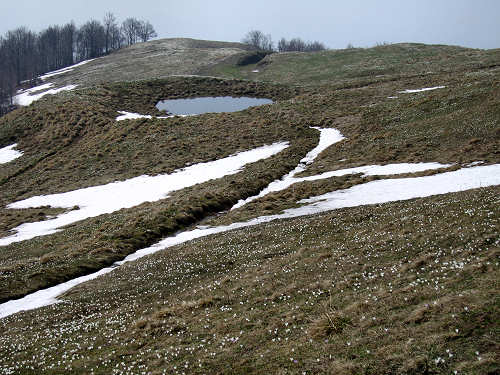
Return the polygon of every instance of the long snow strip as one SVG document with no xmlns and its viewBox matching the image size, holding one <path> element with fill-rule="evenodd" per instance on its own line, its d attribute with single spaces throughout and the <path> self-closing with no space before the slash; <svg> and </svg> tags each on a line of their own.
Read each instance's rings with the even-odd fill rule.
<svg viewBox="0 0 500 375">
<path fill-rule="evenodd" d="M 417 89 L 409 89 L 401 91 L 399 92 L 402 93 L 416 93 L 421 92 L 428 91 L 445 88 L 447 86 L 438 86 L 434 87 Z"/>
<path fill-rule="evenodd" d="M 304 171 L 308 165 L 312 163 L 320 153 L 332 145 L 339 142 L 345 138 L 337 129 L 331 128 L 322 128 L 312 127 L 320 132 L 320 138 L 317 146 L 313 149 L 302 159 L 300 161 L 296 168 L 280 179 L 275 181 L 270 184 L 263 190 L 259 194 L 238 202 L 230 209 L 232 210 L 240 207 L 258 198 L 266 195 L 272 192 L 283 190 L 294 183 L 297 182 L 294 176 Z"/>
<path fill-rule="evenodd" d="M 145 115 L 141 114 L 123 111 L 119 111 L 117 112 L 121 115 L 116 117 L 116 121 L 130 120 L 139 119 L 153 119 L 151 118 L 160 119 L 166 119 L 176 117 L 187 117 L 191 115 L 179 115 L 159 116 Z"/>
<path fill-rule="evenodd" d="M 0 148 L 0 164 L 8 163 L 9 162 L 23 155 L 24 154 L 20 151 L 16 150 L 13 149 L 17 146 L 17 143 L 6 147 Z"/>
<path fill-rule="evenodd" d="M 123 264 L 157 252 L 178 244 L 209 235 L 270 222 L 275 220 L 310 215 L 345 207 L 353 207 L 363 205 L 384 203 L 392 201 L 404 200 L 454 192 L 495 185 L 500 185 L 500 164 L 493 165 L 472 167 L 430 176 L 410 178 L 378 180 L 355 186 L 348 189 L 336 191 L 300 201 L 299 202 L 307 205 L 297 208 L 288 209 L 279 214 L 259 217 L 245 222 L 234 223 L 226 226 L 212 227 L 182 232 L 175 236 L 169 237 L 150 247 L 139 250 L 112 266 L 91 274 L 31 294 L 21 299 L 9 301 L 0 305 L 0 318 L 25 310 L 29 310 L 60 302 L 57 297 L 68 290 L 77 285 L 110 272 L 115 268 Z"/>
<path fill-rule="evenodd" d="M 237 173 L 247 164 L 271 157 L 288 147 L 288 142 L 280 142 L 236 154 L 219 160 L 197 164 L 175 171 L 171 174 L 153 176 L 143 175 L 128 180 L 91 187 L 58 194 L 37 196 L 10 204 L 6 207 L 18 209 L 46 206 L 66 208 L 79 207 L 79 209 L 67 212 L 45 221 L 30 223 L 26 223 L 14 228 L 15 234 L 0 239 L 0 246 L 4 246 L 39 236 L 47 235 L 58 232 L 60 227 L 92 217 L 110 213 L 125 208 L 129 208 L 147 202 L 152 202 L 166 198 L 170 192 L 178 190 L 214 179 Z"/>
<path fill-rule="evenodd" d="M 281 191 L 296 183 L 307 181 L 312 181 L 351 174 L 363 174 L 363 176 L 390 175 L 421 172 L 423 171 L 450 167 L 452 164 L 428 163 L 399 163 L 384 165 L 372 165 L 338 170 L 327 172 L 317 175 L 305 177 L 293 177 L 304 171 L 310 163 L 312 163 L 321 152 L 330 146 L 344 139 L 340 132 L 335 129 L 324 129 L 314 128 L 320 130 L 320 139 L 319 144 L 304 157 L 296 168 L 279 180 L 275 180 L 259 193 L 259 194 L 237 202 L 230 210 L 234 210 L 254 200 L 273 192 Z"/>
<path fill-rule="evenodd" d="M 38 78 L 45 80 L 48 78 L 58 75 L 66 73 L 75 70 L 73 69 L 83 65 L 84 65 L 94 60 L 96 59 L 89 59 L 73 65 L 53 71 L 46 73 Z"/>
</svg>

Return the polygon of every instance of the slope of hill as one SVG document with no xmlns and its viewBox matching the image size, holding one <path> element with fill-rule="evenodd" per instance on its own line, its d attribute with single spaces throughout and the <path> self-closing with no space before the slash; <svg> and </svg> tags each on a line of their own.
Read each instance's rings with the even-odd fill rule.
<svg viewBox="0 0 500 375">
<path fill-rule="evenodd" d="M 286 148 L 267 157 L 249 162 L 239 172 L 167 193 L 168 197 L 77 221 L 55 233 L 0 246 L 0 300 L 0 339 L 0 373 L 121 373 L 216 373 L 447 374 L 451 373 L 492 374 L 499 370 L 499 288 L 498 177 L 500 126 L 500 71 L 498 50 L 482 51 L 452 47 L 408 44 L 310 54 L 275 54 L 254 65 L 239 68 L 234 62 L 245 52 L 241 45 L 177 39 L 149 42 L 49 78 L 58 86 L 78 84 L 80 88 L 45 97 L 0 119 L 0 149 L 13 144 L 23 154 L 0 165 L 0 235 L 5 238 L 22 223 L 53 219 L 86 207 L 6 208 L 8 204 L 33 197 L 74 191 L 146 175 L 172 175 L 191 165 L 208 163 L 270 144 L 287 144 Z M 228 95 L 272 98 L 275 103 L 238 112 L 161 119 L 155 105 L 160 99 Z M 70 289 L 58 284 L 99 270 L 129 255 L 134 261 L 116 263 L 107 273 Z M 120 111 L 135 112 L 153 117 L 116 121 Z M 224 78 L 166 76 L 191 73 L 220 75 Z M 343 204 L 355 190 L 367 199 Z M 59 288 L 57 293 L 29 294 L 50 286 Z M 480 177 L 460 181 L 459 176 L 473 171 Z M 327 140 L 325 128 L 338 135 Z M 450 176 L 452 183 L 444 187 L 442 178 Z M 248 203 L 234 206 L 238 201 L 254 196 Z M 400 191 L 389 187 L 407 183 Z"/>
<path fill-rule="evenodd" d="M 46 81 L 52 82 L 55 86 L 60 87 L 72 84 L 81 87 L 88 87 L 105 82 L 111 82 L 132 81 L 166 77 L 172 75 L 185 75 L 196 74 L 202 68 L 206 68 L 236 54 L 241 54 L 252 50 L 249 46 L 239 43 L 207 41 L 184 38 L 157 39 L 146 43 L 138 43 L 114 52 L 107 56 L 92 60 L 88 63 L 77 67 L 72 70 L 68 69 L 60 69 L 64 74 L 47 75 Z"/>
<path fill-rule="evenodd" d="M 500 59 L 500 49 L 490 50 L 479 50 L 460 47 L 439 45 L 428 45 L 412 43 L 384 45 L 371 48 L 356 48 L 341 50 L 328 50 L 316 53 L 303 53 L 297 52 L 277 53 L 269 55 L 257 63 L 244 66 L 238 66 L 235 59 L 230 57 L 213 66 L 202 69 L 208 74 L 243 79 L 259 80 L 304 85 L 332 84 L 339 85 L 365 84 L 375 81 L 398 79 L 402 77 L 420 76 L 425 75 L 430 80 L 435 76 L 447 73 L 469 72 L 484 68 L 498 67 Z"/>
</svg>

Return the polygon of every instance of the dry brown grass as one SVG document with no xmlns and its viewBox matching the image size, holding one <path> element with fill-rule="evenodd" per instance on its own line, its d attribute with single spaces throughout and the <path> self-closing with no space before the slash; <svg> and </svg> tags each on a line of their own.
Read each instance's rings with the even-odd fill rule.
<svg viewBox="0 0 500 375">
<path fill-rule="evenodd" d="M 498 186 L 401 202 L 337 210 L 326 214 L 281 221 L 195 240 L 124 266 L 103 277 L 77 287 L 63 296 L 64 303 L 0 319 L 0 372 L 29 373 L 210 373 L 451 374 L 494 374 L 499 372 L 499 287 Z M 1 204 L 38 193 L 63 191 L 144 173 L 168 173 L 188 162 L 209 160 L 276 140 L 289 140 L 293 146 L 282 155 L 247 168 L 244 173 L 173 193 L 170 199 L 75 223 L 60 233 L 2 249 L 0 270 L 3 295 L 22 294 L 99 268 L 192 223 L 198 223 L 207 214 L 226 209 L 241 197 L 256 194 L 270 181 L 285 174 L 317 143 L 317 133 L 308 126 L 338 127 L 348 139 L 323 152 L 306 173 L 315 174 L 331 170 L 377 163 L 437 161 L 462 165 L 479 159 L 491 164 L 499 162 L 499 67 L 485 65 L 491 54 L 478 51 L 469 61 L 463 56 L 472 51 L 443 47 L 433 62 L 436 74 L 420 74 L 418 61 L 406 65 L 401 74 L 386 66 L 381 78 L 364 62 L 339 81 L 331 69 L 315 82 L 328 81 L 328 86 L 303 88 L 216 79 L 184 78 L 104 85 L 51 98 L 0 119 L 0 144 L 18 142 L 27 154 L 0 170 Z M 266 96 L 279 99 L 279 103 L 234 114 L 207 115 L 191 120 L 113 122 L 118 109 L 155 114 L 154 104 L 159 98 L 219 94 Z M 296 200 L 372 180 L 356 175 L 297 185 L 207 221 L 214 224 L 230 223 L 296 206 Z M 446 89 L 388 99 L 402 89 L 446 85 Z M 307 66 L 288 75 L 295 83 L 305 79 L 308 75 Z M 4 230 L 33 213 L 22 212 L 13 220 L 2 222 Z M 412 46 L 392 46 L 422 54 L 426 50 Z M 461 62 L 458 66 L 447 65 L 450 60 Z M 379 54 L 383 49 L 362 52 Z"/>
<path fill-rule="evenodd" d="M 68 302 L 32 312 L 22 313 L 0 321 L 0 350 L 20 345 L 26 349 L 14 352 L 10 360 L 0 360 L 0 367 L 36 362 L 42 371 L 73 349 L 72 337 L 77 334 L 80 347 L 75 353 L 86 353 L 55 367 L 78 373 L 93 368 L 95 373 L 108 373 L 115 367 L 123 373 L 129 365 L 136 370 L 156 371 L 202 373 L 326 373 L 415 374 L 424 373 L 447 374 L 456 371 L 471 374 L 492 374 L 498 371 L 498 344 L 495 339 L 498 329 L 498 247 L 490 240 L 497 237 L 494 224 L 498 218 L 498 186 L 436 197 L 342 210 L 309 218 L 299 218 L 199 239 L 118 269 L 105 277 L 80 286 L 63 298 Z M 73 330 L 65 343 L 54 333 L 61 324 Z M 47 348 L 43 357 L 35 348 Z M 440 219 L 429 222 L 428 217 Z"/>
</svg>

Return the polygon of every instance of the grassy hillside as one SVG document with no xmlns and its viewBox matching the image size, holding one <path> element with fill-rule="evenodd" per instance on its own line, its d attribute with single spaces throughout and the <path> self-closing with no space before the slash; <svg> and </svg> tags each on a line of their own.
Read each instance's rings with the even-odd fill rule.
<svg viewBox="0 0 500 375">
<path fill-rule="evenodd" d="M 140 248 L 153 244 L 164 236 L 207 215 L 228 207 L 244 197 L 255 194 L 270 182 L 291 170 L 317 141 L 316 132 L 308 128 L 305 116 L 280 110 L 280 104 L 250 109 L 238 113 L 214 114 L 164 120 L 137 120 L 117 122 L 118 110 L 129 110 L 155 113 L 154 103 L 161 98 L 196 95 L 252 95 L 269 97 L 278 100 L 294 96 L 297 91 L 283 86 L 200 78 L 174 78 L 160 81 L 108 85 L 57 97 L 50 97 L 0 119 L 3 143 L 17 142 L 26 154 L 1 169 L 0 182 L 2 189 L 1 206 L 35 195 L 51 194 L 108 183 L 145 174 L 153 175 L 172 172 L 189 164 L 219 159 L 235 153 L 278 141 L 289 141 L 292 146 L 275 158 L 257 163 L 236 176 L 229 176 L 222 181 L 192 188 L 190 193 L 182 192 L 163 202 L 164 208 L 154 202 L 138 209 L 130 209 L 99 219 L 90 219 L 84 231 L 79 226 L 69 240 L 67 232 L 9 245 L 0 255 L 2 277 L 0 300 L 5 300 L 97 270 Z M 25 221 L 37 221 L 60 211 L 44 208 L 40 209 L 16 210 L 1 209 L 0 231 L 4 233 Z"/>
<path fill-rule="evenodd" d="M 206 68 L 231 56 L 244 53 L 249 50 L 249 46 L 239 43 L 207 41 L 184 38 L 172 38 L 151 41 L 146 43 L 138 43 L 114 52 L 107 56 L 96 59 L 69 72 L 48 78 L 47 82 L 53 82 L 57 86 L 63 86 L 69 84 L 76 84 L 82 87 L 88 87 L 105 82 L 111 82 L 132 81 L 166 77 L 172 75 L 185 75 L 196 74 L 202 68 Z"/>
<path fill-rule="evenodd" d="M 270 224 L 193 241 L 128 265 L 110 274 L 78 287 L 64 297 L 64 303 L 0 320 L 0 369 L 23 373 L 20 369 L 32 366 L 39 373 L 131 373 L 233 373 L 422 374 L 448 374 L 454 372 L 472 374 L 494 374 L 498 369 L 499 357 L 498 242 L 498 187 L 437 197 L 336 211 L 327 214 Z"/>
<path fill-rule="evenodd" d="M 220 76 L 304 85 L 360 83 L 424 75 L 431 79 L 437 75 L 448 73 L 466 72 L 499 65 L 500 57 L 500 50 L 480 50 L 451 46 L 406 43 L 377 46 L 372 48 L 356 48 L 340 50 L 330 50 L 314 53 L 287 52 L 268 55 L 258 63 L 245 66 L 237 66 L 234 59 L 230 58 L 204 70 L 209 74 Z"/>
<path fill-rule="evenodd" d="M 17 210 L 5 209 L 6 204 L 37 195 L 58 193 L 138 176 L 168 173 L 191 164 L 210 161 L 281 140 L 291 143 L 285 151 L 245 167 L 242 172 L 173 192 L 168 198 L 74 223 L 58 233 L 0 247 L 0 301 L 5 301 L 94 271 L 179 231 L 193 229 L 197 225 L 227 225 L 301 206 L 298 200 L 384 178 L 416 177 L 464 168 L 474 162 L 500 163 L 500 50 L 481 51 L 456 47 L 405 44 L 307 54 L 272 54 L 257 64 L 240 67 L 235 63 L 246 51 L 238 44 L 174 39 L 141 44 L 87 64 L 52 80 L 58 85 L 78 83 L 82 89 L 46 97 L 0 119 L 0 148 L 16 142 L 25 155 L 0 167 L 0 236 L 23 222 L 44 220 L 65 210 L 47 207 Z M 499 284 L 499 186 L 431 197 L 342 209 L 235 230 L 187 242 L 117 268 L 113 272 L 72 289 L 61 298 L 64 302 L 0 319 L 0 374 L 280 373 L 379 374 L 493 374 L 499 372 Z M 337 128 L 346 138 L 323 151 L 301 176 L 373 164 L 437 162 L 453 165 L 436 170 L 392 176 L 363 176 L 359 173 L 300 183 L 258 199 L 235 210 L 225 211 L 240 199 L 256 194 L 272 181 L 288 173 L 318 142 L 318 132 L 310 127 Z M 162 119 L 115 120 L 120 110 L 159 116 L 155 105 L 160 99 L 206 96 L 265 96 L 275 103 L 238 112 Z M 189 72 L 221 77 L 160 77 Z M 401 91 L 439 86 L 443 88 L 411 94 Z"/>
</svg>

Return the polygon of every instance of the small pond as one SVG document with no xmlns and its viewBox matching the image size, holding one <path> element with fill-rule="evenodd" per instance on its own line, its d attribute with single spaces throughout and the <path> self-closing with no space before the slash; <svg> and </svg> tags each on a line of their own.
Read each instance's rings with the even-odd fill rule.
<svg viewBox="0 0 500 375">
<path fill-rule="evenodd" d="M 164 110 L 173 115 L 196 115 L 206 113 L 235 112 L 243 110 L 249 107 L 273 103 L 273 101 L 269 99 L 265 99 L 246 97 L 234 97 L 227 96 L 223 97 L 207 97 L 183 99 L 177 99 L 160 101 L 156 106 L 159 110 Z"/>
</svg>

